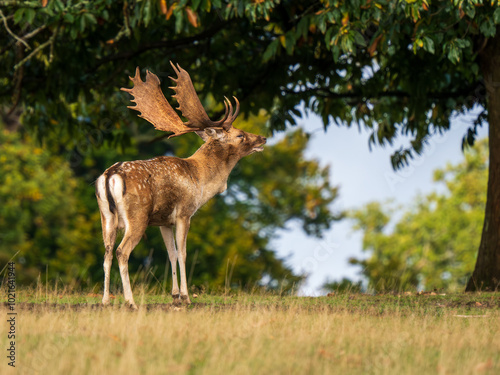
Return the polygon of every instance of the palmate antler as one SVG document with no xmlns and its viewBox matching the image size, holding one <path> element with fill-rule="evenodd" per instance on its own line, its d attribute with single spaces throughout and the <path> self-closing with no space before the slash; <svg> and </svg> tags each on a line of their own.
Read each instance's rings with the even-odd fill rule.
<svg viewBox="0 0 500 375">
<path fill-rule="evenodd" d="M 191 132 L 200 131 L 207 128 L 222 128 L 228 132 L 239 112 L 239 101 L 235 98 L 236 104 L 236 108 L 233 113 L 233 108 L 231 103 L 225 96 L 225 113 L 222 119 L 214 122 L 207 115 L 196 93 L 190 77 L 188 73 L 178 65 L 171 63 L 178 77 L 176 79 L 169 77 L 176 83 L 176 87 L 171 87 L 177 93 L 173 95 L 177 100 L 179 106 L 178 108 L 186 118 L 188 122 L 183 122 L 167 101 L 160 88 L 160 81 L 156 75 L 148 71 L 146 73 L 146 82 L 142 81 L 139 68 L 137 66 L 135 78 L 129 77 L 135 85 L 131 89 L 121 88 L 121 90 L 129 93 L 135 97 L 131 101 L 137 104 L 135 106 L 127 106 L 142 113 L 138 116 L 145 119 L 154 125 L 158 129 L 164 131 L 169 131 L 175 133 L 168 138 Z"/>
</svg>

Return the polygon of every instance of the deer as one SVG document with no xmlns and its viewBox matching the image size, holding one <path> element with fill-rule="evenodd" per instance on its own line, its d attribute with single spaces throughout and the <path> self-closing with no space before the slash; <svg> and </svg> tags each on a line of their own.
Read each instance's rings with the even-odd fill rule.
<svg viewBox="0 0 500 375">
<path fill-rule="evenodd" d="M 230 100 L 224 96 L 225 113 L 219 121 L 212 121 L 203 107 L 187 71 L 170 61 L 177 78 L 169 77 L 175 84 L 173 97 L 179 105 L 177 109 L 188 120 L 184 122 L 168 102 L 162 92 L 159 78 L 147 69 L 145 81 L 142 81 L 139 67 L 136 68 L 135 77 L 129 77 L 134 87 L 120 89 L 134 96 L 131 102 L 137 105 L 126 107 L 140 112 L 139 116 L 152 124 L 158 130 L 174 133 L 167 138 L 194 132 L 205 142 L 191 157 L 160 156 L 147 160 L 139 160 L 116 163 L 107 169 L 96 181 L 96 193 L 100 214 L 105 251 L 103 267 L 104 271 L 104 289 L 102 305 L 110 305 L 110 275 L 117 230 L 124 230 L 123 238 L 116 250 L 116 254 L 123 288 L 125 303 L 133 309 L 137 309 L 130 284 L 128 268 L 129 256 L 139 242 L 148 226 L 159 226 L 167 250 L 172 272 L 172 297 L 175 304 L 190 304 L 186 275 L 186 245 L 191 219 L 198 209 L 213 197 L 225 191 L 229 175 L 239 160 L 244 157 L 263 150 L 266 137 L 246 132 L 232 126 L 239 113 L 241 103 L 233 96 L 236 105 L 234 109 Z M 180 275 L 180 290 L 177 275 L 177 262 Z"/>
</svg>

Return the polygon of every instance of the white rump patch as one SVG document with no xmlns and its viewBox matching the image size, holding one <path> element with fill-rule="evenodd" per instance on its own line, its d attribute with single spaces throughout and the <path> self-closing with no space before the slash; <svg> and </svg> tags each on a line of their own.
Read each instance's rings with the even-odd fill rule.
<svg viewBox="0 0 500 375">
<path fill-rule="evenodd" d="M 106 186 L 105 184 L 106 178 L 103 174 L 97 179 L 96 184 L 99 200 L 98 199 L 100 209 L 105 218 L 107 229 L 108 231 L 112 229 L 114 219 L 114 215 L 109 211 L 109 205 L 106 192 Z"/>
<path fill-rule="evenodd" d="M 114 199 L 117 204 L 121 202 L 123 198 L 123 181 L 120 175 L 116 174 L 113 174 L 109 179 L 109 185 L 111 193 Z"/>
</svg>

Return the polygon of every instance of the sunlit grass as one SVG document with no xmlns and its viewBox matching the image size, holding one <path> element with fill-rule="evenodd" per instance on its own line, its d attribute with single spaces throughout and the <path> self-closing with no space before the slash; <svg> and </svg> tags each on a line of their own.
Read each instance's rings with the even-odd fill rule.
<svg viewBox="0 0 500 375">
<path fill-rule="evenodd" d="M 132 312 L 122 305 L 120 295 L 113 299 L 115 304 L 108 308 L 100 308 L 100 295 L 76 294 L 61 289 L 57 291 L 36 288 L 19 290 L 17 310 L 17 369 L 10 373 L 42 374 L 166 374 L 170 373 L 235 374 L 278 373 L 305 374 L 309 373 L 330 374 L 453 374 L 498 373 L 500 366 L 500 294 L 460 294 L 449 296 L 399 296 L 395 295 L 373 296 L 346 293 L 322 298 L 288 297 L 264 294 L 199 295 L 190 307 L 173 307 L 169 295 L 136 292 L 136 301 L 140 306 L 139 312 Z M 1 338 L 2 348 L 7 347 L 7 339 L 4 333 Z M 1 373 L 9 373 L 5 358 Z M 1 312 L 6 316 L 5 306 Z"/>
</svg>

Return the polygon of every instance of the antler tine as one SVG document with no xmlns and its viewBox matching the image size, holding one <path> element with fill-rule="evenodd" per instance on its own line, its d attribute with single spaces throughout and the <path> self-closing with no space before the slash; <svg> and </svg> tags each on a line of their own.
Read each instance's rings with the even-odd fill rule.
<svg viewBox="0 0 500 375">
<path fill-rule="evenodd" d="M 210 127 L 223 127 L 226 121 L 232 110 L 232 107 L 230 110 L 226 101 L 224 101 L 225 111 L 224 115 L 223 116 L 220 120 L 213 122 L 213 126 Z"/>
<path fill-rule="evenodd" d="M 233 97 L 236 103 L 236 108 L 233 114 L 232 115 L 232 121 L 234 121 L 238 115 L 240 111 L 240 104 L 238 100 L 234 95 Z"/>
<path fill-rule="evenodd" d="M 225 101 L 224 100 L 225 112 L 221 120 L 218 121 L 222 123 L 221 124 L 225 121 L 226 121 L 227 117 L 228 117 L 230 112 L 229 113 L 229 108 L 227 102 Z"/>
<path fill-rule="evenodd" d="M 223 125 L 223 127 L 227 132 L 232 126 L 232 124 L 235 120 L 239 113 L 240 109 L 240 104 L 238 100 L 234 95 L 233 97 L 236 103 L 236 107 L 233 113 L 233 107 L 230 100 L 226 97 L 225 98 L 225 99 L 229 105 L 229 111 L 230 113 L 226 121 Z"/>
<path fill-rule="evenodd" d="M 180 70 L 181 69 L 183 68 L 180 68 L 179 64 L 178 63 L 176 68 L 175 64 L 171 61 L 169 61 L 177 76 L 179 76 Z M 176 81 L 178 80 L 171 77 L 168 77 L 175 81 Z"/>
<path fill-rule="evenodd" d="M 133 83 L 138 78 L 140 79 L 142 83 L 142 79 L 140 77 L 140 69 L 137 65 L 135 73 L 135 77 L 133 77 L 129 76 L 129 78 Z M 133 92 L 133 88 L 120 88 L 120 90 L 128 93 L 132 93 Z M 135 107 L 129 106 L 126 108 L 131 108 L 133 109 Z M 133 101 L 135 102 L 136 101 L 132 100 Z"/>
<path fill-rule="evenodd" d="M 225 131 L 229 131 L 232 126 L 232 122 L 230 121 L 230 117 L 233 111 L 232 103 L 230 101 L 225 95 L 224 98 L 224 103 L 226 107 L 226 111 L 228 112 L 228 115 L 226 117 L 226 121 L 222 126 Z"/>
</svg>

